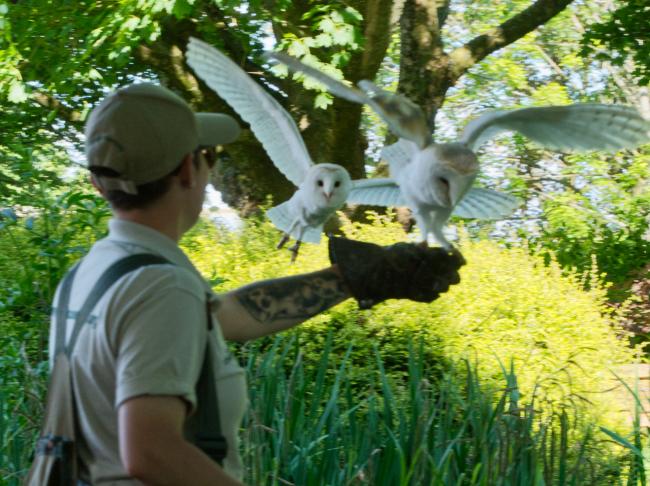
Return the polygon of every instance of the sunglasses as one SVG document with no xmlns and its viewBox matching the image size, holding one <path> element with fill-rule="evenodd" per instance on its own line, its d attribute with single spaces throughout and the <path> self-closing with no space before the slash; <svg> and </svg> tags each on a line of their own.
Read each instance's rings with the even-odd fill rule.
<svg viewBox="0 0 650 486">
<path fill-rule="evenodd" d="M 217 152 L 215 147 L 211 147 L 199 146 L 195 151 L 195 157 L 201 155 L 206 162 L 210 170 L 213 169 L 217 161 Z"/>
</svg>

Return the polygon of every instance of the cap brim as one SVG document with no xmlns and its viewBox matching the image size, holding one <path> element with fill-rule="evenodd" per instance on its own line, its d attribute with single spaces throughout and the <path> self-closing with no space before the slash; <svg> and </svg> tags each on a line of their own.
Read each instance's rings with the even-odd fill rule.
<svg viewBox="0 0 650 486">
<path fill-rule="evenodd" d="M 199 145 L 204 146 L 212 146 L 230 143 L 236 140 L 241 131 L 240 127 L 234 118 L 228 115 L 215 113 L 195 113 L 198 127 Z"/>
</svg>

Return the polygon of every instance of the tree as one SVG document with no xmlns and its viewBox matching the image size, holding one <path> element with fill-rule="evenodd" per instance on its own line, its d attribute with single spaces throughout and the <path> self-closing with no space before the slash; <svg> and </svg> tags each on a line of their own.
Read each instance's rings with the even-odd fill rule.
<svg viewBox="0 0 650 486">
<path fill-rule="evenodd" d="M 4 32 L 0 90 L 8 100 L 41 107 L 53 113 L 57 131 L 73 141 L 87 109 L 103 95 L 105 88 L 124 83 L 133 78 L 157 78 L 189 100 L 198 110 L 231 111 L 221 100 L 194 77 L 182 60 L 187 37 L 194 35 L 218 46 L 249 72 L 298 119 L 308 147 L 315 161 L 335 161 L 345 166 L 355 178 L 364 176 L 366 137 L 360 129 L 363 108 L 341 100 L 331 100 L 326 94 L 307 92 L 289 79 L 280 79 L 264 68 L 260 55 L 268 38 L 298 56 L 318 61 L 351 82 L 375 78 L 391 45 L 394 30 L 399 29 L 401 68 L 398 89 L 422 105 L 432 122 L 447 93 L 471 67 L 494 52 L 518 40 L 562 11 L 572 0 L 513 1 L 496 12 L 496 21 L 470 36 L 450 52 L 444 49 L 446 24 L 451 15 L 470 8 L 462 2 L 407 0 L 401 6 L 392 0 L 363 0 L 327 2 L 295 1 L 239 3 L 231 0 L 211 1 L 205 0 L 129 1 L 107 4 L 85 1 L 71 3 L 23 1 L 2 5 Z M 247 214 L 271 195 L 278 201 L 286 199 L 294 188 L 274 168 L 251 133 L 246 130 L 240 141 L 228 149 L 230 157 L 222 158 L 217 184 L 227 202 Z M 492 4 L 474 1 L 470 11 L 476 12 Z M 400 19 L 398 28 L 391 20 L 391 11 Z M 319 107 L 331 103 L 328 111 Z"/>
<path fill-rule="evenodd" d="M 619 3 L 618 8 L 610 12 L 606 19 L 592 25 L 583 40 L 584 50 L 586 54 L 596 53 L 598 59 L 609 61 L 616 66 L 623 66 L 628 59 L 632 59 L 635 64 L 634 75 L 638 76 L 639 83 L 644 86 L 650 84 L 650 25 L 647 21 L 647 16 L 650 5 L 647 0 L 629 0 Z"/>
</svg>

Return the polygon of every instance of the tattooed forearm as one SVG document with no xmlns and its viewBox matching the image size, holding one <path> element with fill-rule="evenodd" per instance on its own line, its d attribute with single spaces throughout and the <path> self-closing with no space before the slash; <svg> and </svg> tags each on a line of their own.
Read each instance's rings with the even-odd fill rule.
<svg viewBox="0 0 650 486">
<path fill-rule="evenodd" d="M 350 295 L 344 290 L 341 278 L 331 271 L 321 271 L 315 273 L 260 282 L 245 286 L 234 292 L 237 299 L 256 320 L 263 323 L 270 323 L 282 320 L 305 320 L 329 308 L 346 299 Z"/>
</svg>

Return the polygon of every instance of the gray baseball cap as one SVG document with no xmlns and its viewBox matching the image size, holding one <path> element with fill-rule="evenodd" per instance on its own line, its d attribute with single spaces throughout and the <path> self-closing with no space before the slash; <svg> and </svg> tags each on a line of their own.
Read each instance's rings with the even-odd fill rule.
<svg viewBox="0 0 650 486">
<path fill-rule="evenodd" d="M 105 190 L 120 190 L 132 194 L 137 194 L 136 186 L 157 180 L 172 172 L 181 162 L 184 156 L 200 146 L 212 146 L 230 143 L 239 136 L 240 128 L 235 119 L 225 114 L 209 113 L 195 113 L 183 99 L 171 91 L 161 86 L 149 83 L 137 83 L 120 89 L 110 94 L 91 112 L 85 127 L 85 149 L 88 168 L 101 167 L 109 168 L 119 173 L 118 177 L 98 176 L 98 182 Z"/>
</svg>

